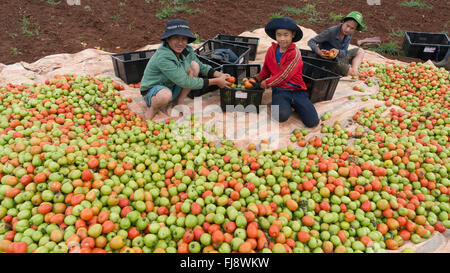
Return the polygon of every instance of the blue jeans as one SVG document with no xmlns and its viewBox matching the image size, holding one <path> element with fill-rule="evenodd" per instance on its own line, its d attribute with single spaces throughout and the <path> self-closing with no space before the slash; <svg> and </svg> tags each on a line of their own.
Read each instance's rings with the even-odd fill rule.
<svg viewBox="0 0 450 273">
<path fill-rule="evenodd" d="M 300 118 L 305 125 L 310 128 L 317 126 L 319 123 L 319 118 L 316 110 L 312 102 L 310 101 L 308 91 L 289 91 L 273 90 L 272 95 L 272 105 L 279 105 L 279 117 L 272 117 L 280 122 L 284 122 L 288 120 L 291 115 L 291 106 L 299 114 Z"/>
<path fill-rule="evenodd" d="M 171 88 L 161 85 L 157 85 L 151 88 L 150 88 L 146 95 L 144 96 L 144 100 L 149 108 L 151 105 L 151 98 L 157 94 L 161 89 L 167 89 L 171 90 L 172 94 L 172 97 L 170 101 L 171 102 L 177 98 L 181 93 L 182 88 L 181 87 L 176 85 Z"/>
</svg>

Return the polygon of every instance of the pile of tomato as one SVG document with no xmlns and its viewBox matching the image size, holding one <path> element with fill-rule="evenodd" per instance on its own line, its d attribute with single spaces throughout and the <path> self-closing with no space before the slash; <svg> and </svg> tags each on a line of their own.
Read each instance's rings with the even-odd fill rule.
<svg viewBox="0 0 450 273">
<path fill-rule="evenodd" d="M 256 150 L 254 145 L 243 149 L 226 140 L 219 144 L 207 140 L 195 118 L 178 123 L 174 119 L 159 123 L 146 121 L 128 109 L 130 100 L 119 96 L 123 87 L 110 79 L 68 74 L 59 76 L 42 83 L 2 86 L 0 92 L 0 252 L 76 252 L 89 253 L 112 252 L 179 252 L 183 253 L 214 252 L 270 252 L 279 253 L 326 252 L 381 252 L 398 249 L 408 240 L 418 243 L 450 227 L 449 215 L 450 169 L 448 136 L 450 131 L 449 104 L 449 72 L 419 63 L 404 65 L 389 63 L 380 65 L 364 62 L 361 79 L 366 83 L 379 84 L 379 92 L 370 97 L 381 101 L 375 107 L 356 110 L 353 120 L 361 125 L 351 132 L 339 123 L 322 123 L 321 136 L 309 137 L 307 130 L 296 130 L 291 138 L 296 144 L 274 150 Z M 188 136 L 180 139 L 181 132 Z"/>
</svg>

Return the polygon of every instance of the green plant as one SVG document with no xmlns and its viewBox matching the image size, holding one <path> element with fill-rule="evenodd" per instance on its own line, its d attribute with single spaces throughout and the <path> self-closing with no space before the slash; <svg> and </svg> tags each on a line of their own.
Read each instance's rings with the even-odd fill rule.
<svg viewBox="0 0 450 273">
<path fill-rule="evenodd" d="M 120 6 L 122 7 L 126 5 L 126 0 L 124 2 L 120 2 L 119 5 Z"/>
<path fill-rule="evenodd" d="M 24 54 L 17 49 L 18 48 L 13 47 L 11 47 L 11 49 L 10 54 L 13 55 L 21 55 Z"/>
<path fill-rule="evenodd" d="M 199 44 L 203 42 L 200 38 L 198 33 L 194 33 L 194 35 L 196 38 L 196 40 L 192 43 L 195 44 Z"/>
<path fill-rule="evenodd" d="M 22 20 L 18 22 L 23 26 L 28 26 L 32 24 L 31 20 L 31 16 L 29 15 L 25 12 L 24 13 L 22 16 Z"/>
<path fill-rule="evenodd" d="M 168 6 L 166 6 L 156 14 L 156 16 L 158 19 L 162 19 L 167 18 L 171 16 L 175 13 L 175 11 L 174 7 Z"/>
<path fill-rule="evenodd" d="M 320 18 L 310 17 L 306 19 L 306 23 L 310 24 L 314 24 L 322 20 Z"/>
<path fill-rule="evenodd" d="M 285 12 L 293 13 L 297 15 L 299 15 L 302 11 L 302 9 L 291 7 L 282 7 L 282 10 L 287 11 Z"/>
<path fill-rule="evenodd" d="M 389 16 L 390 21 L 391 20 L 395 20 L 396 17 L 392 15 L 393 16 Z"/>
<path fill-rule="evenodd" d="M 401 56 L 402 55 L 402 51 L 400 47 L 397 43 L 393 41 L 388 41 L 390 42 L 385 42 L 381 43 L 378 47 L 376 46 L 370 46 L 366 47 L 366 48 L 374 51 L 379 53 L 383 53 L 397 56 Z"/>
<path fill-rule="evenodd" d="M 308 17 L 310 18 L 300 19 L 296 20 L 296 23 L 301 25 L 302 24 L 308 24 L 313 25 L 317 23 L 325 21 L 324 20 L 324 19 L 316 17 Z"/>
<path fill-rule="evenodd" d="M 114 15 L 110 17 L 109 18 L 109 19 L 117 21 L 118 19 L 119 21 L 121 17 L 120 14 L 115 14 L 117 15 Z"/>
<path fill-rule="evenodd" d="M 22 18 L 19 22 L 22 26 L 22 33 L 26 35 L 33 35 L 31 34 L 39 35 L 39 29 L 31 30 L 27 28 L 32 25 L 32 23 L 31 19 L 32 19 L 31 15 L 30 15 L 25 12 L 24 13 L 22 16 Z"/>
<path fill-rule="evenodd" d="M 51 0 L 47 0 L 46 3 L 50 5 L 58 5 L 62 2 L 60 1 L 56 1 L 58 2 Z"/>
<path fill-rule="evenodd" d="M 171 2 L 176 5 L 181 4 L 186 4 L 196 2 L 199 0 L 172 0 Z"/>
<path fill-rule="evenodd" d="M 393 29 L 391 29 L 390 35 L 396 37 L 403 37 L 404 35 L 404 31 L 400 29 L 397 30 L 397 31 Z"/>
<path fill-rule="evenodd" d="M 91 11 L 92 9 L 89 5 L 85 5 L 87 6 L 84 6 L 84 9 L 88 11 Z"/>
<path fill-rule="evenodd" d="M 6 30 L 5 32 L 10 38 L 14 38 L 18 36 L 18 34 L 16 33 L 10 32 Z"/>
<path fill-rule="evenodd" d="M 195 10 L 191 9 L 186 6 L 180 6 L 175 8 L 176 12 L 186 12 L 190 14 L 194 14 L 198 12 L 200 10 Z"/>
<path fill-rule="evenodd" d="M 307 4 L 302 10 L 301 8 L 301 13 L 303 13 L 307 14 L 311 16 L 317 15 L 318 13 L 315 8 L 315 5 L 311 4 Z"/>
<path fill-rule="evenodd" d="M 172 16 L 177 12 L 186 12 L 190 14 L 194 14 L 198 12 L 200 10 L 195 10 L 191 9 L 184 5 L 182 6 L 172 6 L 168 5 L 163 8 L 163 9 L 158 12 L 157 12 L 155 16 L 159 19 L 162 19 L 167 18 Z"/>
<path fill-rule="evenodd" d="M 282 10 L 286 12 L 291 13 L 298 15 L 302 13 L 308 15 L 310 16 L 307 18 L 295 20 L 299 24 L 314 24 L 320 21 L 323 21 L 323 19 L 317 16 L 318 12 L 316 10 L 315 5 L 311 4 L 307 4 L 306 6 L 300 9 L 300 8 L 287 7 L 283 7 Z M 282 13 L 278 13 L 272 14 L 271 19 L 275 19 L 278 18 L 283 17 Z"/>
<path fill-rule="evenodd" d="M 276 12 L 278 13 L 274 13 L 270 15 L 269 19 L 272 20 L 280 18 L 285 16 L 280 12 Z"/>
<path fill-rule="evenodd" d="M 332 21 L 339 21 L 343 19 L 344 17 L 345 16 L 339 13 L 330 12 L 329 15 L 329 19 Z"/>
<path fill-rule="evenodd" d="M 400 3 L 400 5 L 408 7 L 412 7 L 422 9 L 433 9 L 433 6 L 426 3 L 422 2 L 419 0 L 412 0 L 408 1 L 405 1 Z"/>
</svg>

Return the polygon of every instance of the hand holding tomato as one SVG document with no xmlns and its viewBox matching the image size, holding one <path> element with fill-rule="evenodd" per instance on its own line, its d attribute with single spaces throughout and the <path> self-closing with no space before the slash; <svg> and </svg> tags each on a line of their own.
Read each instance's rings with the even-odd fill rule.
<svg viewBox="0 0 450 273">
<path fill-rule="evenodd" d="M 231 83 L 235 83 L 236 80 L 235 77 L 231 76 L 232 77 L 228 77 L 226 80 Z"/>
<path fill-rule="evenodd" d="M 231 87 L 231 84 L 233 84 L 229 81 L 227 80 L 231 77 L 229 77 L 224 74 L 219 77 L 211 79 L 210 80 L 210 85 L 216 85 L 220 87 L 218 88 L 223 88 L 227 87 L 227 88 Z"/>
<path fill-rule="evenodd" d="M 337 57 L 340 52 L 338 49 L 333 48 L 333 50 L 332 48 L 329 52 L 329 57 L 333 59 Z"/>
<path fill-rule="evenodd" d="M 327 51 L 325 50 L 318 49 L 316 52 L 320 57 L 325 59 L 329 59 Z"/>
<path fill-rule="evenodd" d="M 318 54 L 323 58 L 328 59 L 332 59 L 331 55 L 330 57 L 330 52 L 332 51 L 326 50 L 320 50 L 321 54 Z"/>
</svg>

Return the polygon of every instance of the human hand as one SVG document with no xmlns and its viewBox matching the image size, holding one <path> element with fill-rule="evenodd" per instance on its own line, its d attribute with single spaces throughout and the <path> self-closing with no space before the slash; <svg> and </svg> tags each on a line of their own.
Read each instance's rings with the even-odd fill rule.
<svg viewBox="0 0 450 273">
<path fill-rule="evenodd" d="M 265 80 L 261 82 L 260 85 L 261 88 L 266 89 L 268 88 L 266 81 L 267 80 Z"/>
<path fill-rule="evenodd" d="M 255 90 L 256 89 L 261 89 L 261 86 L 259 82 L 253 77 L 252 76 L 249 80 L 250 84 L 251 83 Z"/>
<path fill-rule="evenodd" d="M 224 76 L 223 76 L 210 80 L 211 81 L 220 88 L 230 88 L 232 84 L 231 82 L 227 81 L 228 78 Z"/>
<path fill-rule="evenodd" d="M 328 51 L 326 50 L 321 50 L 319 49 L 316 53 L 322 58 L 326 59 L 330 59 L 329 54 L 328 56 Z"/>
<path fill-rule="evenodd" d="M 257 82 L 258 84 L 259 81 L 255 76 L 254 77 L 250 77 L 249 80 L 252 82 Z"/>
<path fill-rule="evenodd" d="M 330 50 L 329 57 L 333 59 L 337 57 L 340 52 L 338 49 L 333 48 L 333 49 Z"/>
</svg>

